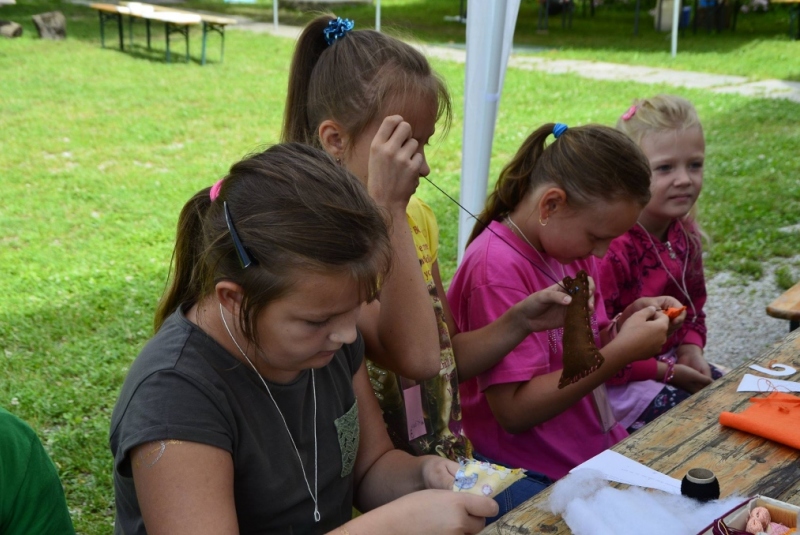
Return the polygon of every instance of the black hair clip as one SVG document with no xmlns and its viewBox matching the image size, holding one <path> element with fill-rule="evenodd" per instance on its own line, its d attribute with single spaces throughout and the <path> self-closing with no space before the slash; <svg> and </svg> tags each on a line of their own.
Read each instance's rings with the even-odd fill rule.
<svg viewBox="0 0 800 535">
<path fill-rule="evenodd" d="M 224 201 L 223 205 L 226 222 L 230 234 L 242 269 L 244 269 L 255 263 L 240 239 L 233 224 L 232 217 L 228 208 L 227 201 Z"/>
</svg>

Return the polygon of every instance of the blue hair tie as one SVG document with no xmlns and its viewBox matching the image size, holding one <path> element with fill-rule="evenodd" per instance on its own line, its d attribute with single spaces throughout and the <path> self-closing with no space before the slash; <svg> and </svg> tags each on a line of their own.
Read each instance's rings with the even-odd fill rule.
<svg viewBox="0 0 800 535">
<path fill-rule="evenodd" d="M 354 22 L 349 19 L 344 19 L 337 17 L 336 19 L 329 22 L 326 28 L 323 29 L 323 33 L 326 41 L 329 46 L 344 36 L 354 28 Z"/>
<path fill-rule="evenodd" d="M 555 138 L 558 139 L 563 133 L 567 131 L 568 127 L 566 124 L 562 123 L 556 123 L 553 128 L 553 132 L 552 132 Z"/>
</svg>

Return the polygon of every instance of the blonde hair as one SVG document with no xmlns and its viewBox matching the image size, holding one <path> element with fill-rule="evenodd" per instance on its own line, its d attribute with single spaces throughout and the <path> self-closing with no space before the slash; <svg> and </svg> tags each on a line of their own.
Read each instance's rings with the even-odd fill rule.
<svg viewBox="0 0 800 535">
<path fill-rule="evenodd" d="M 642 138 L 649 132 L 660 132 L 674 130 L 684 130 L 696 126 L 703 129 L 695 108 L 692 103 L 685 99 L 674 95 L 657 95 L 647 99 L 636 99 L 630 109 L 617 120 L 616 128 L 629 136 L 637 145 L 641 145 Z"/>
<path fill-rule="evenodd" d="M 694 127 L 702 128 L 696 109 L 690 101 L 679 96 L 662 94 L 650 98 L 634 100 L 632 106 L 617 121 L 616 128 L 624 133 L 640 146 L 645 135 L 651 132 L 659 132 L 683 130 Z M 689 232 L 699 252 L 702 245 L 702 240 L 709 242 L 709 237 L 702 230 L 697 222 L 697 203 L 695 203 L 683 220 L 690 222 L 689 228 L 694 227 L 696 234 Z"/>
</svg>

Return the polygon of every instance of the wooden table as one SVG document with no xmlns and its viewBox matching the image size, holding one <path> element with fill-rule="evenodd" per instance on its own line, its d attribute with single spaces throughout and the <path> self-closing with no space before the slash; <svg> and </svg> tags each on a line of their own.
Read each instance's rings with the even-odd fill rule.
<svg viewBox="0 0 800 535">
<path fill-rule="evenodd" d="M 769 316 L 790 321 L 790 332 L 800 327 L 800 282 L 798 282 L 767 306 L 766 311 Z M 800 35 L 800 28 L 798 32 Z"/>
<path fill-rule="evenodd" d="M 101 46 L 105 47 L 105 23 L 110 22 L 116 22 L 118 30 L 119 44 L 120 50 L 124 50 L 123 16 L 128 16 L 129 36 L 129 44 L 133 46 L 133 24 L 134 18 L 144 20 L 146 25 L 147 48 L 151 50 L 151 21 L 163 22 L 165 26 L 166 52 L 166 62 L 171 62 L 170 36 L 177 33 L 183 36 L 185 41 L 185 60 L 189 63 L 189 31 L 191 26 L 202 25 L 202 42 L 201 65 L 206 65 L 207 36 L 211 32 L 217 32 L 221 37 L 221 44 L 220 63 L 224 56 L 224 45 L 225 29 L 227 25 L 235 24 L 237 20 L 228 18 L 137 2 L 122 2 L 122 5 L 102 3 L 92 3 L 89 7 L 96 10 L 99 15 L 100 24 Z"/>
<path fill-rule="evenodd" d="M 737 393 L 736 388 L 745 372 L 755 373 L 747 367 L 754 363 L 766 366 L 772 360 L 800 369 L 800 330 L 796 330 L 756 358 L 739 366 L 726 375 L 618 444 L 611 449 L 680 480 L 691 467 L 703 467 L 713 470 L 720 482 L 722 498 L 734 493 L 745 495 L 760 494 L 800 506 L 800 451 L 756 436 L 721 426 L 717 421 L 721 411 L 740 412 L 750 404 L 749 399 L 760 394 L 749 392 Z M 510 512 L 483 531 L 484 535 L 545 533 L 550 534 L 565 534 L 572 533 L 560 517 L 539 509 L 547 507 L 550 493 L 548 489 Z M 800 373 L 779 379 L 799 381 Z"/>
</svg>

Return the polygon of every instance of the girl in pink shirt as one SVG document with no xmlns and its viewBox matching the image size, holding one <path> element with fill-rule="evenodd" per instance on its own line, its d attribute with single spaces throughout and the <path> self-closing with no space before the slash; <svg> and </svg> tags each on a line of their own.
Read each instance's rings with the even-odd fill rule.
<svg viewBox="0 0 800 535">
<path fill-rule="evenodd" d="M 594 257 L 602 257 L 612 239 L 628 231 L 649 199 L 649 168 L 646 158 L 630 139 L 612 128 L 592 125 L 568 129 L 564 124 L 545 124 L 530 135 L 501 174 L 481 216 L 461 264 L 451 284 L 448 295 L 459 332 L 476 330 L 491 322 L 523 298 L 583 269 L 594 278 L 598 276 Z M 660 310 L 678 303 L 672 298 L 643 298 L 630 305 L 618 321 L 619 334 L 603 346 L 599 333 L 610 325 L 599 289 L 595 289 L 592 322 L 595 340 L 605 360 L 599 369 L 582 379 L 561 389 L 557 387 L 562 368 L 562 329 L 531 333 L 497 365 L 461 385 L 464 429 L 478 454 L 502 464 L 523 467 L 555 480 L 567 474 L 569 470 L 626 437 L 625 429 L 612 420 L 603 384 L 631 362 L 655 356 L 666 339 L 670 321 Z M 551 133 L 557 138 L 548 145 L 544 144 Z"/>
<path fill-rule="evenodd" d="M 615 315 L 641 296 L 670 295 L 685 305 L 685 321 L 668 339 L 657 358 L 633 363 L 609 382 L 609 398 L 617 420 L 632 432 L 699 390 L 722 374 L 705 361 L 703 354 L 706 338 L 705 314 L 702 309 L 707 298 L 702 263 L 701 235 L 694 218 L 695 204 L 702 188 L 705 146 L 702 128 L 694 106 L 686 100 L 677 96 L 661 95 L 636 101 L 618 121 L 617 127 L 639 145 L 649 161 L 651 172 L 651 199 L 640 215 L 637 224 L 611 244 L 600 265 L 600 285 L 609 315 Z"/>
</svg>

